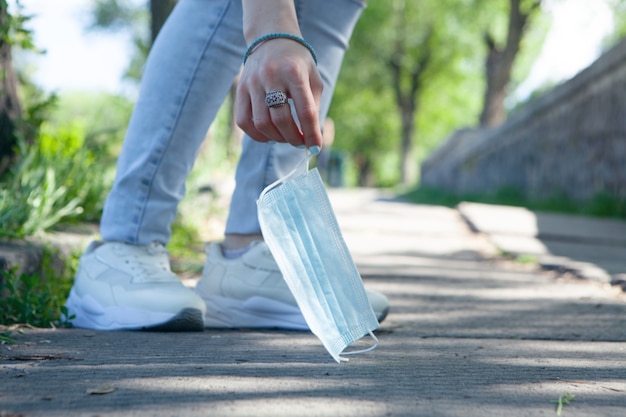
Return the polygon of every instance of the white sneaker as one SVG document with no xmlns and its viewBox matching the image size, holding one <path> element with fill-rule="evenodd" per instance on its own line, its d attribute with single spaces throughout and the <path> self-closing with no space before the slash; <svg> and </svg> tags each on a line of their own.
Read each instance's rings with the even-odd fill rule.
<svg viewBox="0 0 626 417">
<path fill-rule="evenodd" d="M 296 330 L 305 330 L 309 329 L 266 243 L 259 241 L 253 243 L 248 251 L 237 259 L 227 259 L 223 257 L 221 245 L 213 242 L 209 248 L 202 278 L 196 286 L 196 290 L 206 303 L 205 326 L 209 328 L 276 328 Z M 367 291 L 368 297 L 379 322 L 385 318 L 389 309 L 389 302 L 385 296 L 377 292 Z"/>
<path fill-rule="evenodd" d="M 186 286 L 171 272 L 167 250 L 161 245 L 156 243 L 146 246 L 136 246 L 119 242 L 92 242 L 81 258 L 73 287 L 66 303 L 69 318 L 76 316 L 70 321 L 76 327 L 98 330 L 143 329 L 162 331 L 201 331 L 204 327 L 203 317 L 205 312 L 205 302 Z"/>
</svg>

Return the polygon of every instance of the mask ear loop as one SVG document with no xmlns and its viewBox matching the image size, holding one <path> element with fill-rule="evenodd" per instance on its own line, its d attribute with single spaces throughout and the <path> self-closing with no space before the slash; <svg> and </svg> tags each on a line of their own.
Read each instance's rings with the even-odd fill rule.
<svg viewBox="0 0 626 417">
<path fill-rule="evenodd" d="M 310 160 L 315 154 L 310 152 L 307 148 L 305 151 L 305 158 L 296 164 L 295 168 L 283 177 L 277 180 L 266 187 L 261 193 L 258 199 L 258 203 L 264 198 L 265 194 L 288 180 L 300 171 L 302 165 L 306 163 L 306 170 L 305 174 L 308 174 L 309 168 Z"/>
<path fill-rule="evenodd" d="M 373 345 L 367 348 L 355 351 L 343 352 L 340 355 L 353 355 L 365 353 L 369 352 L 377 348 L 379 343 L 379 341 L 372 331 L 369 331 L 369 335 L 371 336 L 374 341 Z M 341 358 L 341 356 L 340 357 L 343 361 L 347 361 L 350 359 L 346 358 Z"/>
</svg>

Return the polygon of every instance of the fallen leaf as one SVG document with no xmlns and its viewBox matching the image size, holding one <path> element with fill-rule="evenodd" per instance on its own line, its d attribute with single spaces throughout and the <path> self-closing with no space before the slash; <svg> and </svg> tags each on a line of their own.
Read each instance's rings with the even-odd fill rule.
<svg viewBox="0 0 626 417">
<path fill-rule="evenodd" d="M 109 385 L 100 385 L 100 386 L 93 388 L 88 388 L 86 391 L 87 394 L 92 395 L 99 395 L 108 394 L 113 392 L 117 389 Z"/>
<path fill-rule="evenodd" d="M 612 391 L 617 392 L 624 392 L 624 390 L 622 390 L 610 387 L 604 386 L 601 387 L 601 388 Z"/>
</svg>

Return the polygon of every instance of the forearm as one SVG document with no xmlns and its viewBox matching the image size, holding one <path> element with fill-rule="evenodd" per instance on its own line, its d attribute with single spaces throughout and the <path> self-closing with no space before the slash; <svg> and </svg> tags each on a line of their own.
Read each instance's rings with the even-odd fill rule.
<svg viewBox="0 0 626 417">
<path fill-rule="evenodd" d="M 278 32 L 283 32 L 301 36 L 296 14 L 293 0 L 243 0 L 243 22 L 244 36 L 248 44 L 260 37 L 269 33 Z"/>
</svg>

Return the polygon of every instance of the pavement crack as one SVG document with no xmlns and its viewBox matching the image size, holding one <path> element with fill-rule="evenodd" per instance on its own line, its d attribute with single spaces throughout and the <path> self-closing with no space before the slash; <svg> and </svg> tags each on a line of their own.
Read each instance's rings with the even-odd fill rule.
<svg viewBox="0 0 626 417">
<path fill-rule="evenodd" d="M 38 354 L 22 355 L 10 355 L 0 354 L 0 359 L 4 360 L 15 361 L 33 361 L 56 360 L 76 360 L 76 359 L 68 356 L 56 355 L 42 355 Z"/>
</svg>

